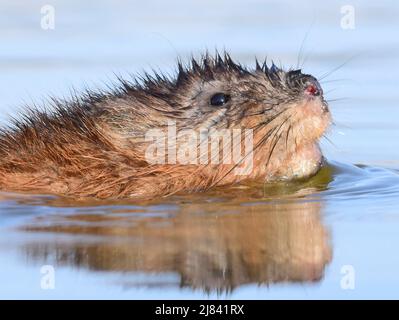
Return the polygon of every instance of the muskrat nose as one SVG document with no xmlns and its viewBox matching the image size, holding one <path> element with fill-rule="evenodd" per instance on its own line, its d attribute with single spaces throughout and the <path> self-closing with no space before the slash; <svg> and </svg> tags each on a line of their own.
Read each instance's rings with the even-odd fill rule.
<svg viewBox="0 0 399 320">
<path fill-rule="evenodd" d="M 311 76 L 306 76 L 308 77 L 304 77 L 303 81 L 304 85 L 304 91 L 305 95 L 313 97 L 320 96 L 323 94 L 322 88 L 316 78 L 315 78 Z"/>
<path fill-rule="evenodd" d="M 312 96 L 316 96 L 320 95 L 320 92 L 316 85 L 312 84 L 308 84 L 306 88 L 305 89 L 305 93 Z"/>
<path fill-rule="evenodd" d="M 312 99 L 318 97 L 320 97 L 321 106 L 321 110 L 326 113 L 330 112 L 327 104 L 325 100 L 324 102 L 323 95 L 323 91 L 320 84 L 316 78 L 310 75 L 302 75 L 300 82 L 302 83 L 303 93 L 305 97 Z"/>
</svg>

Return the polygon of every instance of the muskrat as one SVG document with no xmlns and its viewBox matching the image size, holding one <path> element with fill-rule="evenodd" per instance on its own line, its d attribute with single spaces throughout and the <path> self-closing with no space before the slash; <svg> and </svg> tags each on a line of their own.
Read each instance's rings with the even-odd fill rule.
<svg viewBox="0 0 399 320">
<path fill-rule="evenodd" d="M 266 182 L 307 178 L 318 172 L 324 160 L 317 142 L 331 123 L 331 116 L 320 85 L 316 78 L 297 70 L 285 71 L 273 64 L 269 67 L 265 61 L 251 69 L 233 61 L 229 54 L 217 54 L 213 56 L 206 54 L 197 60 L 193 58 L 187 66 L 178 61 L 178 73 L 175 78 L 155 73 L 133 81 L 120 79 L 114 90 L 96 92 L 88 90 L 67 100 L 51 99 L 52 113 L 29 108 L 20 120 L 16 120 L 0 132 L 0 190 L 57 194 L 76 197 L 115 198 L 147 198 L 170 195 L 179 192 L 203 191 L 212 187 L 254 180 L 261 180 Z M 152 130 L 167 131 L 172 122 L 177 133 L 189 130 L 201 132 L 200 139 L 190 140 L 198 156 L 210 161 L 175 163 L 176 154 L 182 143 L 179 139 L 174 147 L 165 149 L 165 161 L 149 161 L 148 154 L 154 143 L 148 140 L 147 133 Z M 211 161 L 210 155 L 224 156 L 223 145 L 205 142 L 209 148 L 205 153 L 199 150 L 203 129 L 213 132 L 220 130 L 250 130 L 252 149 L 235 162 Z M 252 167 L 243 174 L 236 174 L 234 170 L 242 164 L 250 156 Z M 169 144 L 164 137 L 159 140 L 164 146 Z M 239 137 L 238 144 L 242 144 L 245 137 Z"/>
</svg>

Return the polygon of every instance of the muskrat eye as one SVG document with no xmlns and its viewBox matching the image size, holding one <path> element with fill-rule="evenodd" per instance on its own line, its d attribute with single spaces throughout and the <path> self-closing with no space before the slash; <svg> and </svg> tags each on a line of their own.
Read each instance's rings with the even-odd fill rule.
<svg viewBox="0 0 399 320">
<path fill-rule="evenodd" d="M 313 96 L 317 96 L 321 93 L 320 92 L 316 85 L 312 84 L 308 84 L 306 88 L 305 89 L 306 94 Z"/>
<path fill-rule="evenodd" d="M 217 93 L 213 95 L 210 100 L 210 104 L 214 106 L 221 106 L 228 102 L 230 100 L 230 96 L 223 93 Z"/>
</svg>

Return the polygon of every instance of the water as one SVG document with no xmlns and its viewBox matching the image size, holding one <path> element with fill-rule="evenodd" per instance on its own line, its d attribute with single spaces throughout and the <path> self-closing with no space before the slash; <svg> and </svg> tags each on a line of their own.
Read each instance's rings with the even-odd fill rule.
<svg viewBox="0 0 399 320">
<path fill-rule="evenodd" d="M 149 1 L 127 4 L 121 1 L 46 1 L 56 9 L 55 30 L 44 31 L 40 27 L 42 1 L 2 1 L 0 15 L 0 71 L 1 120 L 4 124 L 23 104 L 41 104 L 49 94 L 59 96 L 68 95 L 70 88 L 101 87 L 112 80 L 114 72 L 124 75 L 155 67 L 172 73 L 176 56 L 188 57 L 205 49 L 227 48 L 236 60 L 252 65 L 254 56 L 268 57 L 285 66 L 295 66 L 303 39 L 304 71 L 320 76 L 349 60 L 344 66 L 325 79 L 322 84 L 328 99 L 334 100 L 330 106 L 335 122 L 322 146 L 329 163 L 318 175 L 305 182 L 267 186 L 256 184 L 213 190 L 207 193 L 181 196 L 147 202 L 76 201 L 48 195 L 0 194 L 0 298 L 226 298 L 249 299 L 295 298 L 399 298 L 399 258 L 396 253 L 399 241 L 399 142 L 397 77 L 399 45 L 397 39 L 399 6 L 393 1 L 364 1 L 355 5 L 355 30 L 341 29 L 341 1 L 331 1 L 327 4 L 314 1 L 240 1 L 162 2 Z M 55 271 L 55 289 L 41 289 L 41 267 L 51 264 Z"/>
</svg>

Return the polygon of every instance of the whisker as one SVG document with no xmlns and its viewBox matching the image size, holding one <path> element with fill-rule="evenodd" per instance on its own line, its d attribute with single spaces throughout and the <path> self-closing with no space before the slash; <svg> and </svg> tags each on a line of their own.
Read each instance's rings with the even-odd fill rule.
<svg viewBox="0 0 399 320">
<path fill-rule="evenodd" d="M 219 183 L 222 180 L 236 168 L 237 168 L 237 166 L 241 164 L 243 160 L 245 160 L 247 156 L 254 153 L 271 135 L 273 131 L 277 128 L 277 126 L 272 129 L 268 131 L 268 132 L 258 143 L 251 151 L 251 152 L 247 154 L 236 164 L 230 169 L 228 170 L 226 174 L 225 174 L 219 179 L 213 182 L 211 186 L 209 187 L 212 187 Z"/>
<path fill-rule="evenodd" d="M 323 136 L 331 145 L 337 149 L 339 149 L 337 145 L 333 143 L 331 139 L 330 139 L 324 134 Z"/>
<path fill-rule="evenodd" d="M 315 20 L 313 20 L 313 21 L 306 32 L 304 37 L 301 43 L 300 48 L 298 55 L 296 67 L 297 70 L 299 67 L 303 52 L 305 43 L 310 33 L 310 32 L 314 25 Z M 301 64 L 301 68 L 302 67 L 305 61 L 304 60 Z"/>
<path fill-rule="evenodd" d="M 351 99 L 347 97 L 341 97 L 343 98 L 330 99 L 326 100 L 328 103 L 333 102 L 343 101 L 347 101 Z"/>
<path fill-rule="evenodd" d="M 269 155 L 268 158 L 266 165 L 268 165 L 274 151 L 276 146 L 282 135 L 282 132 L 281 132 L 275 141 L 273 145 Z M 291 117 L 287 117 L 281 124 L 278 128 L 275 134 L 274 133 L 273 142 L 275 138 L 280 130 L 283 126 L 290 118 Z"/>
<path fill-rule="evenodd" d="M 232 172 L 236 168 L 250 155 L 254 153 L 260 147 L 273 135 L 273 136 L 275 140 L 276 135 L 283 125 L 288 121 L 289 117 L 288 117 L 278 126 L 272 127 L 250 152 L 245 155 L 231 168 L 221 177 L 218 179 L 214 179 L 218 176 L 213 176 L 211 183 L 207 188 L 210 188 L 216 185 Z M 286 109 L 279 112 L 266 121 L 260 123 L 249 129 L 256 131 L 269 124 L 278 117 L 288 110 Z M 202 170 L 212 164 L 212 159 L 204 166 L 200 166 L 194 171 L 197 172 Z M 175 194 L 184 189 L 184 187 L 183 187 L 168 194 L 167 196 Z M 272 153 L 278 141 L 281 138 L 282 132 L 275 143 L 274 147 Z M 209 153 L 208 147 L 206 151 L 208 155 Z M 198 191 L 200 186 L 195 190 Z M 242 139 L 241 139 L 239 143 L 242 143 Z M 220 154 L 214 155 L 218 157 Z M 198 158 L 201 159 L 201 156 Z M 270 156 L 268 160 L 270 160 Z M 274 135 L 273 134 L 276 131 Z"/>
<path fill-rule="evenodd" d="M 208 159 L 207 163 L 203 166 L 199 166 L 194 172 L 194 174 L 197 173 L 207 167 L 211 165 L 212 165 L 212 161 L 217 157 L 219 157 L 219 153 L 215 155 L 210 159 Z M 181 187 L 181 188 L 167 194 L 167 196 L 169 196 L 177 193 L 184 190 L 184 186 Z M 209 154 L 209 152 L 208 145 L 204 153 L 197 158 L 200 159 L 204 156 L 206 151 L 207 158 Z M 256 129 L 250 128 L 255 131 L 258 129 L 261 129 L 262 125 L 264 125 L 265 124 L 261 123 L 254 127 Z M 230 173 L 234 168 L 240 164 L 239 162 L 238 164 L 229 171 L 226 175 L 222 177 L 222 179 Z M 198 186 L 194 191 L 194 192 L 198 192 L 202 186 Z M 233 146 L 233 148 L 237 147 L 239 143 L 242 143 L 242 138 L 237 144 Z M 197 148 L 198 150 L 199 146 L 205 140 L 201 140 L 198 145 L 197 143 Z M 212 183 L 210 186 L 211 187 L 218 183 L 218 181 L 215 183 L 212 181 Z M 222 163 L 227 159 L 223 158 Z M 269 121 L 265 123 L 269 123 L 271 121 Z M 206 139 L 208 139 L 207 135 Z M 215 177 L 213 177 L 213 181 Z M 183 174 L 182 177 L 184 176 Z"/>
<path fill-rule="evenodd" d="M 260 126 L 269 124 L 270 123 L 274 120 L 279 116 L 285 112 L 287 110 L 283 110 L 279 112 L 266 121 L 260 123 L 249 129 L 254 129 Z"/>
<path fill-rule="evenodd" d="M 313 53 L 311 50 L 305 57 L 301 65 L 300 66 L 301 70 L 302 69 L 307 61 Z"/>
<path fill-rule="evenodd" d="M 290 124 L 287 130 L 286 139 L 286 149 L 288 149 L 288 140 L 289 134 L 292 129 L 292 124 Z"/>
<path fill-rule="evenodd" d="M 339 78 L 341 79 L 337 79 L 323 80 L 319 80 L 320 83 L 323 84 L 336 82 L 345 81 L 352 81 L 352 79 L 344 78 Z"/>
<path fill-rule="evenodd" d="M 354 55 L 341 64 L 331 70 L 332 71 L 327 72 L 319 77 L 318 76 L 319 81 L 324 79 L 340 69 L 344 66 L 346 65 L 355 58 L 360 55 Z"/>
<path fill-rule="evenodd" d="M 277 135 L 278 129 L 276 133 L 274 136 L 273 140 L 274 142 L 270 151 L 267 162 L 266 161 L 266 166 L 268 165 L 273 154 L 276 146 L 282 135 L 282 133 L 279 134 L 277 138 L 275 138 Z"/>
<path fill-rule="evenodd" d="M 244 161 L 246 157 L 253 153 L 259 148 L 273 135 L 274 140 L 279 131 L 282 127 L 289 119 L 291 117 L 287 117 L 279 126 L 276 126 L 269 130 L 265 136 L 261 138 L 261 139 L 251 152 L 247 154 L 225 174 L 219 179 L 214 182 L 211 186 L 211 187 L 215 185 L 225 178 L 228 174 L 229 174 L 239 165 Z M 273 146 L 267 162 L 268 163 L 275 148 L 282 135 L 282 133 L 280 133 Z M 288 110 L 282 110 L 284 111 L 278 113 L 274 119 L 278 116 Z M 270 121 L 266 122 L 269 123 Z"/>
<path fill-rule="evenodd" d="M 255 113 L 249 114 L 245 114 L 246 117 L 254 116 L 258 115 L 262 115 L 263 114 L 267 111 L 271 110 L 273 108 L 268 108 L 270 109 L 266 109 Z"/>
<path fill-rule="evenodd" d="M 344 124 L 340 122 L 336 123 L 338 122 L 333 122 L 333 125 L 338 128 L 352 129 L 354 128 L 349 125 L 345 124 Z"/>
<path fill-rule="evenodd" d="M 325 92 L 324 91 L 324 95 L 330 94 L 331 93 L 337 90 L 337 88 L 334 88 L 329 90 Z"/>
</svg>

